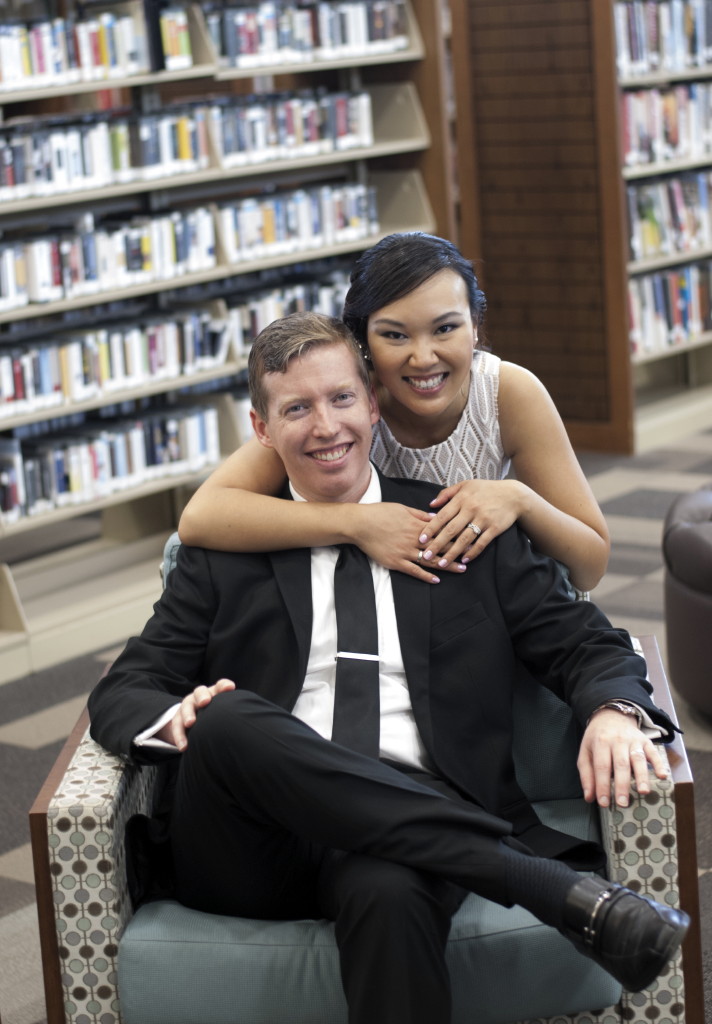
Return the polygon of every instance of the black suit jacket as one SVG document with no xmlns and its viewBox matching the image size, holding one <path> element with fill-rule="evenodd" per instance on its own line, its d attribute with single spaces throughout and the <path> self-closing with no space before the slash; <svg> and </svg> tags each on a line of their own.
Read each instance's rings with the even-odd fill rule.
<svg viewBox="0 0 712 1024">
<path fill-rule="evenodd" d="M 511 705 L 513 681 L 522 661 L 531 674 L 570 704 L 582 727 L 595 708 L 609 698 L 626 698 L 643 706 L 669 739 L 674 731 L 668 716 L 652 704 L 643 661 L 632 649 L 628 633 L 614 628 L 594 603 L 570 600 L 555 562 L 536 553 L 523 533 L 515 526 L 493 541 L 462 575 L 443 573 L 439 585 L 429 585 L 394 571 L 392 581 L 400 641 L 416 723 L 425 746 L 438 772 L 462 793 L 503 820 L 503 832 L 511 830 L 539 853 L 559 856 L 572 842 L 542 827 L 516 781 L 511 754 Z M 89 700 L 93 737 L 107 749 L 131 760 L 159 761 L 166 755 L 132 748 L 132 738 L 197 685 L 226 677 L 291 711 L 305 678 L 312 623 L 309 548 L 265 554 L 222 553 L 182 546 L 167 587 L 140 637 L 132 639 Z M 384 500 L 425 508 L 438 489 L 429 484 L 381 478 Z"/>
</svg>

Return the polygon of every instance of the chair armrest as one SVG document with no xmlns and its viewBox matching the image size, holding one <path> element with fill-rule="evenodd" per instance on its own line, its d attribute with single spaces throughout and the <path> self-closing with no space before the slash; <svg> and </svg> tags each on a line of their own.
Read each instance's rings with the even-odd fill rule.
<svg viewBox="0 0 712 1024">
<path fill-rule="evenodd" d="M 634 789 L 628 808 L 609 807 L 600 811 L 603 844 L 608 858 L 608 877 L 663 904 L 685 909 L 692 917 L 692 924 L 682 950 L 671 964 L 669 970 L 649 989 L 634 996 L 624 993 L 621 1004 L 636 1014 L 631 1020 L 648 1021 L 660 1011 L 662 991 L 667 1012 L 676 1020 L 673 1007 L 678 1006 L 687 1023 L 703 1022 L 701 961 L 692 778 L 682 738 L 677 734 L 673 742 L 660 749 L 670 768 L 669 778 L 661 781 L 650 771 L 650 793 L 642 797 Z M 646 661 L 655 702 L 678 724 L 655 637 L 642 637 L 638 646 Z"/>
<path fill-rule="evenodd" d="M 120 1020 L 115 987 L 118 942 L 132 913 L 126 879 L 124 836 L 127 821 L 135 813 L 148 813 L 157 770 L 129 765 L 105 751 L 88 736 L 88 714 L 84 712 L 30 812 L 31 833 L 49 1024 L 69 1023 L 77 1019 Z"/>
</svg>

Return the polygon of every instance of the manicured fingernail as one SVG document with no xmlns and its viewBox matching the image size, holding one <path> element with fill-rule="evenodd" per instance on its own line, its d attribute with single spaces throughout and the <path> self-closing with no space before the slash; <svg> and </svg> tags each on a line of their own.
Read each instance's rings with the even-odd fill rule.
<svg viewBox="0 0 712 1024">
<path fill-rule="evenodd" d="M 447 567 L 448 563 L 447 559 L 444 558 L 439 560 L 438 565 L 439 567 L 443 568 Z"/>
<path fill-rule="evenodd" d="M 457 563 L 457 567 L 458 571 L 463 572 L 465 571 L 467 567 L 466 565 L 461 563 Z"/>
<path fill-rule="evenodd" d="M 428 539 L 426 534 L 421 534 L 419 538 L 419 543 L 424 544 Z"/>
<path fill-rule="evenodd" d="M 424 552 L 423 558 L 426 560 L 430 560 L 432 557 L 432 550 L 428 550 Z"/>
<path fill-rule="evenodd" d="M 465 556 L 461 559 L 461 564 L 462 562 L 463 566 L 470 562 L 470 558 L 466 556 Z"/>
</svg>

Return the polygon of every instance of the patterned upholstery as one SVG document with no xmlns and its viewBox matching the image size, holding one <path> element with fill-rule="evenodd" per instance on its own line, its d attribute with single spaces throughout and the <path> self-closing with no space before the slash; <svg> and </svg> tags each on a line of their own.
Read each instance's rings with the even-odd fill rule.
<svg viewBox="0 0 712 1024">
<path fill-rule="evenodd" d="M 124 846 L 125 824 L 134 813 L 147 813 L 156 769 L 135 768 L 108 754 L 86 734 L 75 753 L 59 787 L 52 798 L 47 815 L 47 834 L 66 1020 L 68 1024 L 112 1024 L 121 1020 L 116 992 L 117 977 L 116 962 L 119 940 L 133 912 L 127 891 Z"/>
<path fill-rule="evenodd" d="M 50 870 L 66 1024 L 120 1024 L 121 1018 L 116 992 L 118 945 L 132 913 L 126 887 L 123 842 L 125 823 L 132 814 L 148 811 L 155 770 L 129 766 L 103 751 L 85 734 L 50 802 L 47 817 Z M 634 798 L 627 809 L 604 811 L 601 816 L 602 835 L 609 859 L 609 877 L 673 906 L 679 905 L 674 788 L 671 782 L 651 778 L 653 790 L 646 798 Z M 684 991 L 680 955 L 650 989 L 638 994 L 624 994 L 621 1005 L 600 1011 L 545 1019 L 548 1024 L 684 1024 Z M 535 748 L 529 772 L 525 788 L 541 786 L 551 765 L 560 755 L 547 748 L 544 760 Z M 526 708 L 521 735 L 537 735 Z M 573 775 L 570 770 L 562 788 L 569 789 Z"/>
</svg>

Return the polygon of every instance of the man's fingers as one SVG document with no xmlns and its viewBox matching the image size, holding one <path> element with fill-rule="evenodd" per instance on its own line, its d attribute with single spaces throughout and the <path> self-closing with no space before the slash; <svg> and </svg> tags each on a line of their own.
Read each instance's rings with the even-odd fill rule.
<svg viewBox="0 0 712 1024">
<path fill-rule="evenodd" d="M 183 699 L 175 715 L 168 725 L 162 728 L 169 730 L 171 742 L 182 752 L 187 748 L 187 732 L 195 724 L 198 710 L 207 706 L 217 694 L 234 690 L 237 686 L 231 679 L 221 678 L 216 683 L 209 687 L 203 685 L 196 687 L 194 691 Z M 168 738 L 167 734 L 164 738 Z"/>
<path fill-rule="evenodd" d="M 211 702 L 213 695 L 212 688 L 202 685 L 200 685 L 194 689 L 193 693 L 185 701 L 192 701 L 194 707 L 203 707 Z"/>
<path fill-rule="evenodd" d="M 637 789 L 640 793 L 644 795 L 650 792 L 650 767 L 659 779 L 667 779 L 669 771 L 656 745 L 650 740 L 646 739 L 643 744 L 634 746 L 630 752 L 630 758 Z"/>
<path fill-rule="evenodd" d="M 226 678 L 220 678 L 210 689 L 214 696 L 220 693 L 232 691 L 237 687 L 233 680 Z"/>
<path fill-rule="evenodd" d="M 172 740 L 177 749 L 181 751 L 185 750 L 187 743 L 186 730 L 185 730 L 183 709 L 182 706 L 173 718 L 171 722 L 171 730 Z"/>
<path fill-rule="evenodd" d="M 631 760 L 627 744 L 621 744 L 615 748 L 613 759 L 613 787 L 615 803 L 620 807 L 624 807 L 628 805 L 630 799 L 631 779 Z"/>
<path fill-rule="evenodd" d="M 667 764 L 661 753 L 660 748 L 653 741 L 648 741 L 646 745 L 647 747 L 647 758 L 655 773 L 659 779 L 667 779 L 669 776 L 669 769 Z"/>
<path fill-rule="evenodd" d="M 642 744 L 634 746 L 630 750 L 630 763 L 633 775 L 638 792 L 644 795 L 650 791 L 648 761 L 648 757 Z"/>
</svg>

